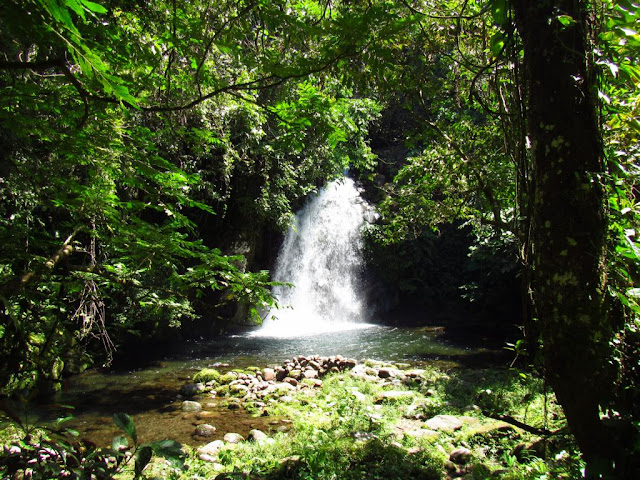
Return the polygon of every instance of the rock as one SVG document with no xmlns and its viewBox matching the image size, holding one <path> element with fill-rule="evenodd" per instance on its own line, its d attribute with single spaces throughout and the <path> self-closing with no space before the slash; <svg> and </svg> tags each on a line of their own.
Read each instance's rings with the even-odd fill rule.
<svg viewBox="0 0 640 480">
<path fill-rule="evenodd" d="M 209 411 L 203 410 L 199 412 L 198 412 L 195 417 L 199 420 L 203 419 L 212 418 L 215 416 L 215 413 Z"/>
<path fill-rule="evenodd" d="M 202 453 L 198 456 L 200 460 L 212 463 L 216 462 L 217 458 L 208 454 Z"/>
<path fill-rule="evenodd" d="M 350 392 L 357 401 L 362 403 L 366 402 L 367 398 L 363 393 L 359 391 L 357 387 L 351 387 L 353 388 L 349 388 Z"/>
<path fill-rule="evenodd" d="M 234 396 L 242 396 L 246 395 L 249 391 L 249 387 L 243 384 L 232 384 L 234 385 L 230 385 L 230 393 Z"/>
<path fill-rule="evenodd" d="M 321 364 L 314 360 L 310 360 L 308 363 L 308 366 L 317 371 L 319 371 L 321 368 Z"/>
<path fill-rule="evenodd" d="M 215 440 L 197 449 L 200 454 L 204 454 L 212 456 L 216 456 L 219 450 L 225 446 L 224 441 L 220 440 Z"/>
<path fill-rule="evenodd" d="M 463 447 L 459 447 L 452 451 L 449 456 L 449 460 L 454 463 L 461 465 L 465 464 L 471 459 L 472 453 L 469 449 Z"/>
<path fill-rule="evenodd" d="M 279 368 L 276 373 L 276 380 L 278 381 L 282 381 L 288 376 L 289 372 L 287 369 L 283 368 Z"/>
<path fill-rule="evenodd" d="M 259 443 L 261 443 L 265 441 L 268 437 L 266 433 L 262 432 L 261 430 L 254 429 L 249 432 L 247 440 Z"/>
<path fill-rule="evenodd" d="M 395 369 L 391 368 L 383 367 L 378 370 L 378 376 L 381 378 L 390 378 L 395 377 L 397 376 L 397 372 Z"/>
<path fill-rule="evenodd" d="M 203 383 L 194 383 L 188 384 L 182 386 L 180 390 L 180 394 L 186 397 L 192 397 L 204 391 L 205 387 Z"/>
<path fill-rule="evenodd" d="M 213 426 L 209 424 L 201 424 L 196 427 L 195 431 L 195 435 L 201 436 L 204 437 L 209 437 L 214 435 L 216 430 L 217 429 Z"/>
<path fill-rule="evenodd" d="M 182 402 L 182 411 L 185 412 L 198 412 L 203 409 L 202 408 L 201 404 L 197 402 L 193 401 L 189 401 L 187 400 Z"/>
<path fill-rule="evenodd" d="M 355 359 L 347 359 L 341 364 L 343 364 L 345 368 L 351 369 L 355 367 L 358 363 Z"/>
<path fill-rule="evenodd" d="M 523 461 L 525 458 L 531 457 L 546 458 L 547 450 L 550 442 L 544 439 L 539 439 L 528 443 L 521 443 L 517 445 L 514 449 L 513 453 L 519 461 Z"/>
<path fill-rule="evenodd" d="M 416 430 L 412 430 L 405 432 L 406 435 L 417 439 L 426 438 L 431 438 L 435 437 L 439 435 L 438 432 L 431 430 L 423 429 L 420 429 Z"/>
<path fill-rule="evenodd" d="M 425 423 L 428 428 L 432 430 L 443 431 L 451 432 L 460 429 L 463 425 L 463 420 L 458 417 L 451 415 L 438 415 L 426 421 Z"/>
<path fill-rule="evenodd" d="M 218 370 L 209 368 L 205 368 L 196 374 L 193 378 L 194 382 L 202 382 L 206 383 L 211 381 L 215 381 L 215 382 L 219 381 L 221 375 Z"/>
<path fill-rule="evenodd" d="M 303 374 L 305 378 L 312 379 L 318 378 L 319 375 L 317 370 L 311 369 L 313 368 L 307 368 L 309 369 L 305 370 Z"/>
<path fill-rule="evenodd" d="M 452 461 L 448 460 L 446 460 L 444 464 L 445 469 L 449 472 L 452 473 L 457 472 L 458 467 Z"/>
<path fill-rule="evenodd" d="M 229 443 L 234 444 L 240 443 L 244 441 L 244 437 L 237 433 L 226 433 L 223 438 L 225 442 Z"/>
<path fill-rule="evenodd" d="M 287 383 L 295 387 L 296 386 L 298 385 L 298 380 L 295 379 L 290 377 L 285 377 L 287 378 L 284 378 L 283 382 Z"/>
<path fill-rule="evenodd" d="M 270 368 L 264 368 L 262 372 L 262 377 L 264 381 L 272 381 L 276 380 L 276 373 L 274 369 Z"/>
<path fill-rule="evenodd" d="M 378 394 L 375 398 L 375 403 L 379 404 L 385 402 L 399 402 L 414 399 L 414 393 L 409 391 L 393 391 L 384 391 Z"/>
<path fill-rule="evenodd" d="M 237 379 L 238 379 L 238 374 L 235 372 L 228 372 L 223 375 L 219 377 L 218 382 L 222 384 L 228 384 Z"/>
</svg>

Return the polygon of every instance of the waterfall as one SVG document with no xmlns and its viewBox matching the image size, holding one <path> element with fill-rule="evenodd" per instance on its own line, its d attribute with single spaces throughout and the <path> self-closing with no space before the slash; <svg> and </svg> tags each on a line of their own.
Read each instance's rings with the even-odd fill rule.
<svg viewBox="0 0 640 480">
<path fill-rule="evenodd" d="M 374 221 L 377 214 L 362 198 L 352 179 L 344 178 L 331 182 L 316 195 L 311 197 L 295 217 L 293 224 L 287 233 L 276 263 L 273 281 L 293 283 L 294 287 L 284 286 L 273 287 L 280 308 L 272 310 L 267 314 L 262 327 L 253 335 L 285 337 L 310 335 L 333 331 L 367 327 L 366 308 L 361 297 L 360 277 L 363 269 L 361 229 L 365 221 Z"/>
</svg>

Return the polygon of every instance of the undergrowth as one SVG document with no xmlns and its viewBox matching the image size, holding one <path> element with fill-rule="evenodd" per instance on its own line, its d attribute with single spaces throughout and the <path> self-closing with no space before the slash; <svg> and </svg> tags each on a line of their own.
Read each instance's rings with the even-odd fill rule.
<svg viewBox="0 0 640 480">
<path fill-rule="evenodd" d="M 211 462 L 200 459 L 197 449 L 184 446 L 187 456 L 183 469 L 168 465 L 163 458 L 154 459 L 143 473 L 146 479 L 163 478 L 175 480 L 243 479 L 340 480 L 437 480 L 458 477 L 468 480 L 500 479 L 505 480 L 543 480 L 580 478 L 582 465 L 576 448 L 566 430 L 564 418 L 552 395 L 548 394 L 540 380 L 509 370 L 454 370 L 446 373 L 430 367 L 412 381 L 373 381 L 351 376 L 348 372 L 325 377 L 321 387 L 302 389 L 286 401 L 275 402 L 267 408 L 272 416 L 291 419 L 290 430 L 276 434 L 264 441 L 225 445 Z M 463 420 L 463 426 L 455 431 L 429 432 L 424 423 L 434 415 L 451 414 Z M 449 460 L 451 452 L 462 446 L 471 452 L 470 459 L 457 465 Z M 380 398 L 384 391 L 407 391 L 413 393 L 392 401 Z M 126 470 L 115 477 L 123 479 L 131 478 L 134 472 Z M 521 422 L 525 429 L 509 425 L 505 421 Z"/>
</svg>

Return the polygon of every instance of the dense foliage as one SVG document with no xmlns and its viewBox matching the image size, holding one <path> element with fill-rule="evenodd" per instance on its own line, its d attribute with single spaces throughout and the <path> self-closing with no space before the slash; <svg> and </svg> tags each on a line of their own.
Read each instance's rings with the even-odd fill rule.
<svg viewBox="0 0 640 480">
<path fill-rule="evenodd" d="M 144 334 L 152 337 L 207 312 L 212 322 L 210 305 L 242 301 L 255 308 L 270 302 L 267 272 L 252 273 L 238 254 L 247 250 L 233 245 L 259 233 L 265 223 L 285 226 L 295 201 L 351 164 L 366 166 L 373 160 L 363 136 L 378 107 L 371 101 L 357 98 L 325 71 L 350 52 L 341 52 L 343 20 L 337 17 L 334 31 L 307 24 L 312 17 L 320 22 L 326 13 L 308 6 L 284 12 L 279 4 L 267 1 L 257 9 L 252 5 L 224 4 L 221 11 L 204 2 L 137 6 L 124 1 L 102 6 L 89 1 L 45 2 L 7 2 L 3 5 L 2 72 L 2 245 L 2 384 L 5 393 L 39 383 L 46 390 L 60 378 L 63 368 L 73 371 L 91 362 L 95 356 L 86 354 L 87 342 L 98 338 L 109 353 L 125 337 Z"/>
<path fill-rule="evenodd" d="M 638 468 L 639 300 L 638 279 L 640 211 L 637 202 L 639 48 L 638 5 L 629 0 L 577 1 L 560 0 L 358 1 L 153 2 L 145 5 L 115 0 L 98 4 L 87 0 L 5 1 L 1 7 L 0 110 L 0 240 L 4 247 L 0 255 L 0 351 L 2 394 L 36 385 L 47 391 L 67 372 L 82 368 L 98 358 L 86 350 L 97 341 L 109 352 L 128 335 L 158 336 L 192 318 L 224 315 L 210 307 L 239 301 L 256 308 L 270 303 L 268 272 L 248 269 L 266 229 L 285 225 L 296 202 L 318 185 L 350 167 L 366 178 L 376 160 L 366 140 L 369 124 L 382 113 L 382 122 L 402 118 L 392 137 L 378 142 L 382 163 L 368 178 L 376 186 L 382 221 L 368 233 L 379 252 L 425 252 L 424 243 L 434 240 L 427 232 L 455 219 L 473 227 L 481 250 L 518 252 L 527 307 L 523 320 L 528 363 L 539 367 L 554 389 L 587 462 L 587 476 L 617 475 L 629 479 Z M 599 451 L 598 438 L 606 438 L 607 450 Z"/>
</svg>

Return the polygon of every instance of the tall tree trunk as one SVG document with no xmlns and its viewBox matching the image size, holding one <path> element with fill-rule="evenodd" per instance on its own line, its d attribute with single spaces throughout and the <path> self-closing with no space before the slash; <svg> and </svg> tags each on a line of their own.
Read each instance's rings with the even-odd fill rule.
<svg viewBox="0 0 640 480">
<path fill-rule="evenodd" d="M 542 355 L 546 376 L 564 410 L 569 425 L 588 465 L 588 477 L 598 479 L 601 471 L 611 470 L 614 461 L 614 441 L 600 419 L 599 410 L 603 392 L 608 391 L 606 368 L 612 331 L 605 309 L 605 239 L 607 228 L 604 189 L 600 178 L 605 169 L 594 94 L 594 85 L 587 68 L 586 4 L 579 0 L 512 0 L 517 28 L 523 40 L 528 87 L 527 116 L 533 176 L 530 251 L 532 263 L 531 274 L 534 312 L 542 339 Z"/>
</svg>

